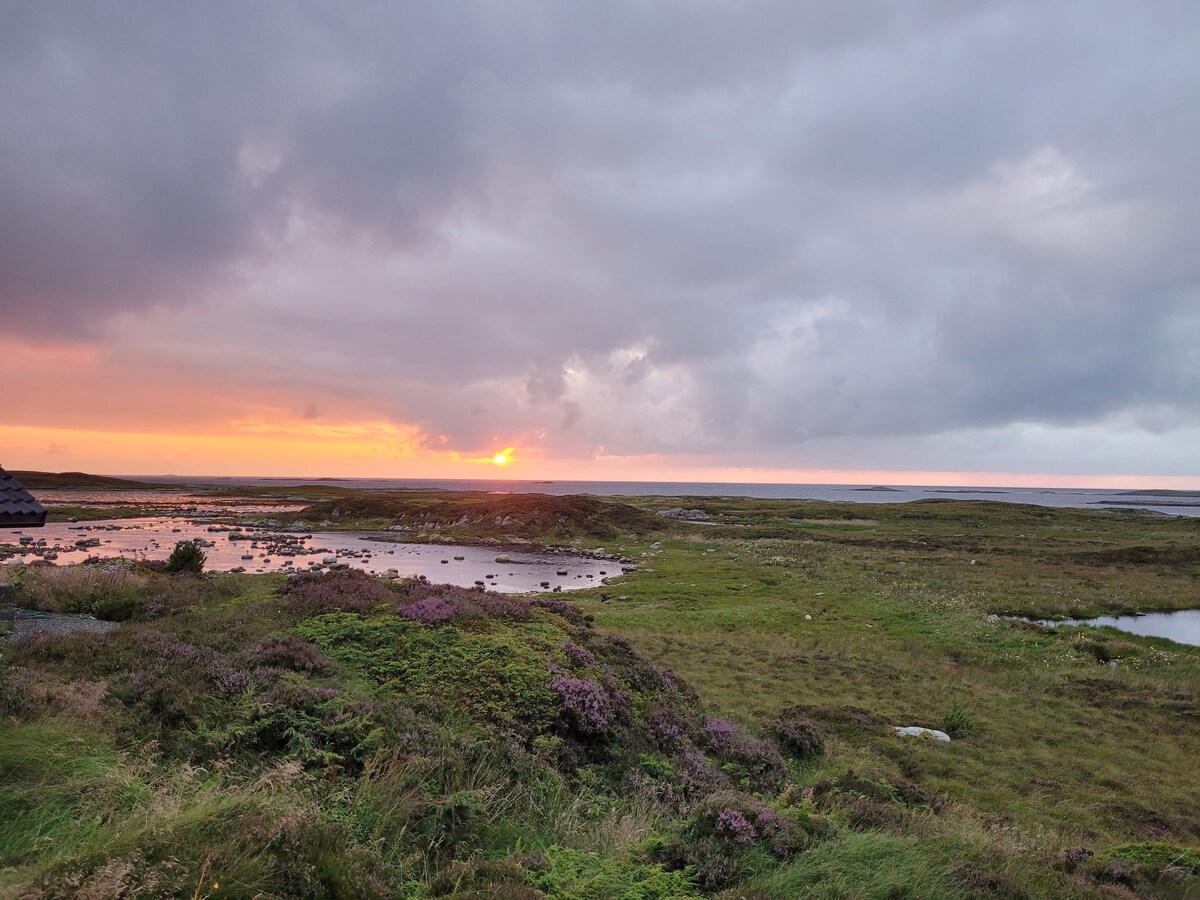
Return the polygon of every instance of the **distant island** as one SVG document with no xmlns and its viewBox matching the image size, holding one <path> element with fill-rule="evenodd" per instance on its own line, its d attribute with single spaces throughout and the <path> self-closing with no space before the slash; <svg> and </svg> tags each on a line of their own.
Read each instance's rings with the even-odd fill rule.
<svg viewBox="0 0 1200 900">
<path fill-rule="evenodd" d="M 71 488 L 101 488 L 144 489 L 148 487 L 164 487 L 160 483 L 140 481 L 78 472 L 53 473 L 37 471 L 23 471 L 13 470 L 12 474 L 29 489 L 36 490 Z"/>
<path fill-rule="evenodd" d="M 1144 490 L 1135 490 L 1117 491 L 1116 494 L 1120 496 L 1161 497 L 1193 497 L 1200 498 L 1200 491 L 1177 490 L 1165 489 L 1146 489 Z"/>
</svg>

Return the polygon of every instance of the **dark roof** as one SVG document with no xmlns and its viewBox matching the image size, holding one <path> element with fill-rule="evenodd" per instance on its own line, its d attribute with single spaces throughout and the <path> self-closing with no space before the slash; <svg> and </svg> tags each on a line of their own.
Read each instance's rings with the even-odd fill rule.
<svg viewBox="0 0 1200 900">
<path fill-rule="evenodd" d="M 45 524 L 47 511 L 17 480 L 0 467 L 0 528 L 9 527 L 39 527 Z"/>
</svg>

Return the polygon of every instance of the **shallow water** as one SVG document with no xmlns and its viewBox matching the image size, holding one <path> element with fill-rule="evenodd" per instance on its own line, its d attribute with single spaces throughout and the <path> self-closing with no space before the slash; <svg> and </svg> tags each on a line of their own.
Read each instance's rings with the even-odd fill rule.
<svg viewBox="0 0 1200 900">
<path fill-rule="evenodd" d="M 1177 643 L 1200 646 L 1200 609 L 1162 612 L 1120 616 L 1105 616 L 1089 619 L 1053 620 L 1040 620 L 1039 624 L 1052 627 L 1071 626 L 1112 627 L 1135 635 L 1166 638 Z"/>
<path fill-rule="evenodd" d="M 30 562 L 53 553 L 52 563 L 61 564 L 80 562 L 92 556 L 122 556 L 150 560 L 167 558 L 177 542 L 198 538 L 213 545 L 204 547 L 207 571 L 228 571 L 240 568 L 252 573 L 306 571 L 332 557 L 337 564 L 381 575 L 394 568 L 399 576 L 424 575 L 429 581 L 470 587 L 480 580 L 491 590 L 514 593 L 560 589 L 564 591 L 592 587 L 622 573 L 620 562 L 562 553 L 517 553 L 500 548 L 445 544 L 417 544 L 380 540 L 380 535 L 344 532 L 297 534 L 267 528 L 233 527 L 170 517 L 155 517 L 142 519 L 102 521 L 74 524 L 58 523 L 3 534 L 0 545 L 17 554 L 7 563 Z M 511 558 L 506 564 L 494 561 L 502 552 Z M 32 544 L 20 545 L 20 537 L 32 538 Z M 100 543 L 84 547 L 75 546 L 79 541 Z"/>
</svg>

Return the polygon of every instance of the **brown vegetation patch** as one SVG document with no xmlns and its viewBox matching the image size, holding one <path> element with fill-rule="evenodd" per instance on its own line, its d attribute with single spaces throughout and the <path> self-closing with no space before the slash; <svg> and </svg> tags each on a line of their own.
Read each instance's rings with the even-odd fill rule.
<svg viewBox="0 0 1200 900">
<path fill-rule="evenodd" d="M 1147 567 L 1165 573 L 1188 574 L 1200 574 L 1200 553 L 1193 548 L 1177 547 L 1157 547 L 1145 545 L 1136 545 L 1128 547 L 1116 548 L 1077 554 L 1074 559 L 1083 565 L 1110 567 Z"/>
<path fill-rule="evenodd" d="M 13 674 L 13 679 L 16 687 L 21 690 L 29 715 L 68 716 L 90 724 L 101 724 L 109 718 L 109 712 L 103 702 L 107 689 L 107 681 L 75 681 L 67 682 L 37 679 L 26 669 Z"/>
</svg>

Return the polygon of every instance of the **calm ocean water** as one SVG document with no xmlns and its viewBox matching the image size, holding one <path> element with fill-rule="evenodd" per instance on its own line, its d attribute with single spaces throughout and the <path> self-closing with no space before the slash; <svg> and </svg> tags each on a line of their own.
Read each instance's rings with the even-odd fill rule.
<svg viewBox="0 0 1200 900">
<path fill-rule="evenodd" d="M 1092 489 L 988 488 L 925 486 L 892 486 L 866 487 L 858 485 L 584 481 L 446 480 L 428 479 L 299 479 L 291 478 L 138 476 L 153 481 L 213 485 L 293 486 L 315 484 L 359 489 L 477 491 L 500 493 L 588 494 L 610 496 L 715 497 L 720 496 L 768 499 L 808 499 L 840 502 L 895 503 L 924 499 L 964 499 L 1031 504 L 1060 508 L 1123 509 L 1144 509 L 1178 516 L 1200 516 L 1200 491 L 1146 492 Z"/>
</svg>

